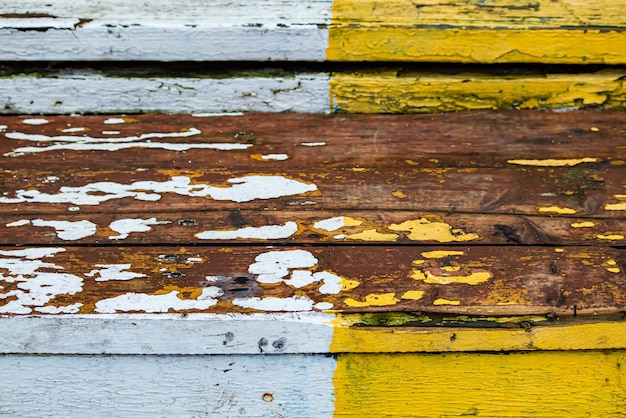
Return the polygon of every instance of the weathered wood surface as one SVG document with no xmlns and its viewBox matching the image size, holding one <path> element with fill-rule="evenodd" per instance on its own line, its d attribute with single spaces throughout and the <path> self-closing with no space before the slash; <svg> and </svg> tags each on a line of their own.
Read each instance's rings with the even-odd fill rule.
<svg viewBox="0 0 626 418">
<path fill-rule="evenodd" d="M 439 65 L 435 67 L 411 66 L 403 68 L 381 69 L 360 66 L 350 70 L 326 68 L 322 71 L 298 67 L 294 69 L 254 68 L 212 70 L 198 64 L 148 64 L 144 67 L 99 64 L 97 69 L 85 68 L 84 64 L 58 65 L 53 68 L 26 68 L 15 63 L 0 68 L 0 106 L 5 114 L 137 113 L 153 112 L 176 113 L 269 112 L 341 113 L 433 113 L 466 110 L 495 109 L 625 109 L 626 95 L 622 81 L 626 72 L 618 68 L 576 67 L 538 68 L 534 67 L 452 66 Z"/>
<path fill-rule="evenodd" d="M 3 279 L 1 313 L 13 314 L 62 313 L 125 313 L 209 312 L 216 313 L 240 312 L 377 311 L 416 311 L 479 315 L 512 315 L 535 314 L 582 315 L 622 312 L 626 304 L 624 250 L 587 247 L 564 248 L 475 246 L 458 248 L 409 246 L 272 248 L 220 247 L 126 247 L 92 248 L 30 247 L 21 249 L 1 248 L 0 265 L 7 272 Z"/>
<path fill-rule="evenodd" d="M 1 411 L 7 415 L 40 416 L 44 410 L 46 415 L 72 417 L 118 415 L 128 417 L 162 416 L 273 417 L 315 418 L 376 416 L 385 417 L 429 417 L 474 415 L 493 417 L 514 416 L 552 417 L 559 416 L 586 417 L 618 417 L 624 412 L 624 351 L 567 353 L 549 352 L 498 354 L 413 354 L 314 356 L 56 356 L 52 362 L 47 356 L 15 357 L 0 357 L 3 366 L 0 370 Z"/>
<path fill-rule="evenodd" d="M 173 5 L 162 1 L 139 5 L 134 2 L 122 1 L 103 4 L 89 1 L 77 5 L 69 0 L 23 1 L 12 0 L 4 3 L 0 18 L 0 57 L 6 60 L 36 61 L 91 60 L 230 61 L 256 60 L 323 61 L 412 61 L 504 63 L 508 62 L 589 63 L 623 64 L 626 60 L 623 16 L 626 6 L 623 0 L 581 2 L 572 0 L 523 2 L 472 1 L 463 3 L 430 1 L 416 5 L 410 0 L 379 1 L 367 0 L 250 1 L 238 4 L 226 1 L 213 2 L 209 5 L 196 0 Z"/>
</svg>

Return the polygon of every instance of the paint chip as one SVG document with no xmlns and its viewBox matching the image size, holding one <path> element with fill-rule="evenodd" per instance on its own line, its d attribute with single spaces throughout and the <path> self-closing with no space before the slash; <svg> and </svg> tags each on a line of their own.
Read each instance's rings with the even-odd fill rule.
<svg viewBox="0 0 626 418">
<path fill-rule="evenodd" d="M 22 122 L 23 124 L 32 125 L 42 125 L 47 124 L 50 122 L 48 120 L 41 118 L 32 118 L 28 119 L 24 119 Z"/>
<path fill-rule="evenodd" d="M 207 231 L 201 232 L 195 235 L 198 239 L 213 240 L 255 239 L 262 239 L 266 240 L 273 239 L 284 239 L 290 237 L 298 231 L 298 226 L 296 222 L 290 221 L 282 225 L 269 225 L 258 227 L 248 227 L 232 230 L 223 230 Z"/>
</svg>

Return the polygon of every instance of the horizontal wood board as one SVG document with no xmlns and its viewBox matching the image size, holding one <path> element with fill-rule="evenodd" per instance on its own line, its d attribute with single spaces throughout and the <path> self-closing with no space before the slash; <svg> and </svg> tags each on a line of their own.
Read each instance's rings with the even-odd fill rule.
<svg viewBox="0 0 626 418">
<path fill-rule="evenodd" d="M 623 0 L 581 2 L 569 0 L 555 1 L 472 1 L 468 2 L 430 1 L 416 5 L 411 1 L 337 0 L 277 1 L 259 0 L 236 4 L 224 0 L 208 4 L 196 0 L 174 5 L 162 1 L 140 5 L 127 1 L 108 3 L 82 2 L 79 6 L 68 0 L 38 1 L 11 1 L 5 2 L 0 18 L 0 57 L 6 60 L 29 61 L 67 60 L 252 61 L 391 61 L 507 63 L 518 62 L 581 64 L 623 64 L 626 60 L 623 14 L 626 8 Z"/>
</svg>

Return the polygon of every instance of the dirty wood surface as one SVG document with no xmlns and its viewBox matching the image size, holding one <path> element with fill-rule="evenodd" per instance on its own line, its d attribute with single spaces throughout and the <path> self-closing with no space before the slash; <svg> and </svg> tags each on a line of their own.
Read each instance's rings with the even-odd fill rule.
<svg viewBox="0 0 626 418">
<path fill-rule="evenodd" d="M 626 120 L 621 112 L 602 111 L 546 112 L 517 111 L 430 115 L 371 115 L 331 116 L 292 114 L 267 115 L 255 114 L 200 118 L 184 115 L 1 117 L 0 228 L 0 312 L 7 314 L 228 313 L 333 311 L 338 312 L 419 312 L 478 315 L 553 315 L 582 317 L 622 312 L 625 304 L 626 174 Z"/>
</svg>

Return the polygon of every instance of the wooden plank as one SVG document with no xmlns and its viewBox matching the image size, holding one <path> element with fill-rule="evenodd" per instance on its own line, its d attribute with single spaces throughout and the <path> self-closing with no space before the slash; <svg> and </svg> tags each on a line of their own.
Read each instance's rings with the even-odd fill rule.
<svg viewBox="0 0 626 418">
<path fill-rule="evenodd" d="M 37 1 L 5 1 L 0 19 L 0 57 L 7 61 L 72 61 L 127 60 L 148 61 L 269 61 L 284 60 L 320 61 L 325 59 L 332 1 L 318 0 L 297 1 L 253 0 L 237 4 L 226 0 L 212 1 L 209 5 L 200 0 L 194 0 L 173 4 L 162 1 L 139 4 L 129 1 L 119 1 L 105 4 L 92 1 L 83 2 L 79 5 L 67 0 Z"/>
<path fill-rule="evenodd" d="M 612 248 L 582 247 L 555 248 L 551 247 L 470 246 L 466 247 L 382 246 L 353 247 L 349 246 L 259 248 L 251 246 L 239 247 L 149 247 L 70 247 L 49 247 L 3 248 L 0 252 L 0 262 L 3 269 L 1 314 L 38 314 L 83 313 L 88 314 L 194 312 L 220 313 L 243 312 L 302 312 L 331 310 L 340 312 L 397 311 L 415 311 L 478 315 L 518 315 L 549 314 L 586 316 L 621 312 L 626 304 L 624 251 Z"/>
<path fill-rule="evenodd" d="M 626 131 L 626 119 L 621 111 L 538 112 L 534 111 L 482 111 L 433 115 L 357 115 L 257 114 L 209 115 L 202 116 L 153 114 L 139 115 L 50 116 L 0 116 L 0 158 L 3 170 L 43 165 L 52 172 L 75 167 L 126 170 L 146 168 L 244 167 L 261 170 L 281 170 L 286 167 L 347 167 L 392 166 L 402 169 L 409 167 L 424 168 L 477 167 L 540 168 L 567 167 L 597 169 L 607 165 L 618 167 L 625 164 L 626 154 L 623 138 Z"/>
<path fill-rule="evenodd" d="M 452 214 L 440 212 L 414 212 L 392 211 L 380 213 L 372 211 L 260 211 L 234 209 L 230 211 L 186 211 L 181 213 L 159 212 L 125 214 L 83 213 L 79 215 L 65 214 L 0 215 L 0 245 L 66 245 L 71 244 L 108 245 L 159 244 L 164 243 L 180 245 L 262 243 L 285 244 L 330 244 L 381 243 L 414 244 L 418 243 L 456 245 L 592 245 L 596 246 L 623 245 L 626 234 L 626 220 L 621 218 L 599 219 L 510 215 Z M 364 231 L 378 231 L 369 234 Z"/>
<path fill-rule="evenodd" d="M 333 417 L 332 378 L 336 360 L 326 356 L 234 356 L 27 356 L 0 356 L 0 390 L 5 394 L 0 399 L 0 411 L 8 415 L 31 416 L 60 416 L 69 417 L 114 415 L 128 417 L 199 417 Z"/>
<path fill-rule="evenodd" d="M 507 355 L 490 354 L 420 355 L 369 355 L 347 354 L 339 357 L 334 377 L 336 390 L 335 417 L 381 416 L 428 417 L 476 415 L 493 417 L 516 416 L 550 417 L 559 416 L 620 416 L 625 408 L 626 393 L 620 382 L 623 378 L 624 351 L 603 353 L 593 352 L 581 353 L 545 352 L 524 354 L 514 353 Z"/>
<path fill-rule="evenodd" d="M 0 102 L 5 114 L 136 113 L 149 112 L 180 113 L 264 112 L 349 113 L 432 113 L 464 110 L 525 108 L 548 109 L 625 109 L 625 95 L 621 80 L 626 74 L 622 69 L 613 68 L 600 70 L 592 67 L 539 69 L 522 67 L 500 69 L 487 66 L 452 67 L 439 65 L 434 68 L 417 67 L 384 69 L 358 68 L 350 71 L 301 69 L 297 70 L 281 70 L 270 68 L 208 70 L 194 65 L 157 67 L 153 64 L 141 69 L 99 64 L 97 70 L 78 66 L 56 69 L 30 68 L 14 65 L 0 69 Z"/>
<path fill-rule="evenodd" d="M 624 0 L 580 2 L 567 0 L 555 2 L 548 0 L 518 2 L 514 1 L 471 1 L 467 2 L 435 1 L 422 2 L 418 5 L 409 0 L 378 1 L 374 0 L 342 0 L 334 1 L 327 59 L 334 61 L 401 61 L 483 63 L 518 63 L 523 62 L 577 64 L 587 63 L 619 64 L 625 62 L 626 40 L 623 21 L 620 17 L 626 9 Z"/>
<path fill-rule="evenodd" d="M 148 213 L 157 211 L 258 209 L 269 210 L 309 209 L 314 210 L 412 210 L 421 212 L 444 211 L 455 213 L 481 213 L 614 218 L 621 218 L 625 209 L 624 169 L 620 167 L 601 166 L 599 170 L 574 167 L 539 168 L 535 167 L 489 168 L 413 168 L 409 163 L 402 167 L 382 167 L 364 166 L 303 169 L 297 166 L 273 171 L 265 170 L 204 168 L 205 164 L 196 165 L 184 156 L 181 165 L 189 167 L 136 170 L 83 170 L 78 176 L 73 168 L 57 171 L 50 181 L 50 171 L 25 169 L 5 170 L 0 174 L 3 194 L 0 198 L 0 214 L 18 213 L 31 215 L 65 213 L 69 211 L 96 212 Z"/>
<path fill-rule="evenodd" d="M 260 0 L 237 4 L 224 1 L 212 2 L 210 8 L 197 0 L 174 6 L 160 2 L 148 5 L 137 5 L 126 0 L 104 5 L 90 1 L 78 6 L 67 0 L 41 1 L 37 0 L 21 1 L 12 0 L 5 3 L 0 21 L 0 56 L 8 61 L 129 60 L 192 61 L 298 61 L 355 61 L 492 62 L 593 63 L 620 64 L 626 63 L 623 15 L 626 6 L 623 0 L 582 2 L 573 1 L 499 2 L 474 0 L 469 2 L 429 1 L 416 6 L 409 0 L 379 2 L 372 0 L 326 0 L 290 1 Z"/>
</svg>

